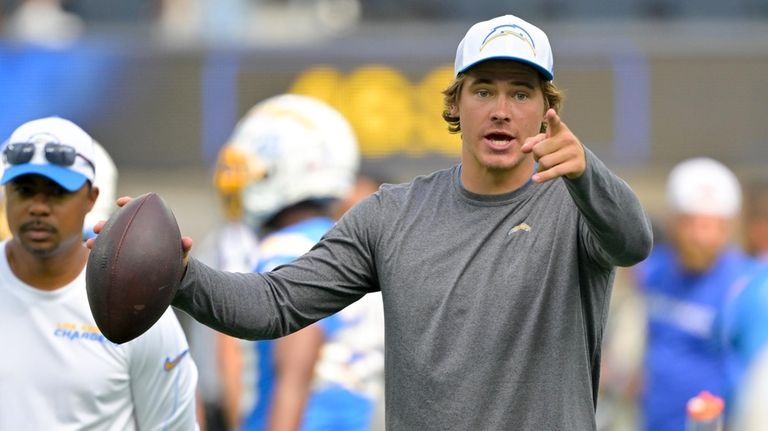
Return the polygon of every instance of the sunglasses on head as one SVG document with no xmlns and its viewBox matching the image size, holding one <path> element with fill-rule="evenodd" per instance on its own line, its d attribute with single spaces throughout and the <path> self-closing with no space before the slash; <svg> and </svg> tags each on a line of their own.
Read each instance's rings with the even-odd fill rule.
<svg viewBox="0 0 768 431">
<path fill-rule="evenodd" d="M 46 160 L 52 164 L 64 167 L 72 166 L 75 162 L 76 157 L 80 157 L 88 163 L 94 169 L 93 162 L 81 154 L 72 146 L 58 143 L 49 143 L 44 144 L 43 149 Z M 32 159 L 39 144 L 31 143 L 9 143 L 2 154 L 9 165 L 15 165 L 29 163 Z"/>
</svg>

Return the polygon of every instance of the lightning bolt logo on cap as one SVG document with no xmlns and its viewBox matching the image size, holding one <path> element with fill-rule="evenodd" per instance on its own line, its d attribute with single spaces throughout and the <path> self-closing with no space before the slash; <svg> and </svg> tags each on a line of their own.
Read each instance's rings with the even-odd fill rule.
<svg viewBox="0 0 768 431">
<path fill-rule="evenodd" d="M 529 46 L 534 57 L 536 56 L 536 52 L 535 45 L 532 38 L 528 32 L 518 25 L 514 24 L 515 25 L 502 25 L 494 28 L 483 40 L 479 49 L 481 51 L 491 42 L 501 37 L 508 36 L 512 36 L 517 38 Z"/>
</svg>

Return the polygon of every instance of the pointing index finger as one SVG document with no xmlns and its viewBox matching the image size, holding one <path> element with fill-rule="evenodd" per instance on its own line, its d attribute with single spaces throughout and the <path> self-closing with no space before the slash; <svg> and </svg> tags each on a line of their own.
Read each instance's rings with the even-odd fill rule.
<svg viewBox="0 0 768 431">
<path fill-rule="evenodd" d="M 546 111 L 545 117 L 545 121 L 547 125 L 547 132 L 550 136 L 558 132 L 562 124 L 560 117 L 554 109 L 551 108 Z"/>
</svg>

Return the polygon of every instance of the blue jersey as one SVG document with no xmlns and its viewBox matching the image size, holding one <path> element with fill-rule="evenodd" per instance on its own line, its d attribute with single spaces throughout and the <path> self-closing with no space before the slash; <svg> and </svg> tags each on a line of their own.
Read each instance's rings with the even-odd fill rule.
<svg viewBox="0 0 768 431">
<path fill-rule="evenodd" d="M 685 428 L 686 401 L 704 390 L 727 399 L 730 394 L 729 371 L 731 366 L 728 352 L 723 342 L 723 307 L 733 286 L 749 274 L 756 266 L 755 260 L 734 248 L 729 248 L 721 254 L 712 268 L 701 274 L 686 273 L 680 265 L 675 252 L 669 246 L 661 245 L 655 248 L 649 258 L 637 267 L 638 279 L 647 299 L 648 319 L 644 390 L 642 398 L 642 409 L 646 430 L 661 431 L 678 431 Z"/>
<path fill-rule="evenodd" d="M 360 431 L 370 429 L 374 409 L 383 370 L 383 316 L 380 300 L 376 303 L 376 295 L 370 294 L 343 310 L 316 323 L 322 329 L 325 340 L 317 365 L 312 389 L 305 409 L 301 431 L 330 430 L 337 431 Z M 282 264 L 290 262 L 308 251 L 333 226 L 333 220 L 326 218 L 313 218 L 273 233 L 263 239 L 260 244 L 260 260 L 256 268 L 258 272 L 268 271 Z M 274 341 L 259 341 L 250 344 L 254 350 L 252 365 L 254 372 L 251 400 L 252 409 L 248 410 L 242 429 L 252 431 L 265 429 L 274 385 Z"/>
</svg>

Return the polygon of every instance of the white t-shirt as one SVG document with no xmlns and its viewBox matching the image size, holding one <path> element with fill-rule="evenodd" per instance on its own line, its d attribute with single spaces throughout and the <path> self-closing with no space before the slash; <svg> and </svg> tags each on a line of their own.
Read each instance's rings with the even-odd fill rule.
<svg viewBox="0 0 768 431">
<path fill-rule="evenodd" d="M 0 327 L 3 350 L 0 354 L 0 430 L 59 430 L 118 430 L 197 430 L 195 410 L 196 367 L 188 352 L 187 342 L 178 321 L 170 308 L 152 328 L 140 337 L 121 345 L 114 344 L 101 335 L 90 312 L 85 285 L 85 270 L 70 284 L 50 292 L 37 289 L 22 282 L 11 271 L 6 254 L 6 241 L 0 244 Z"/>
</svg>

